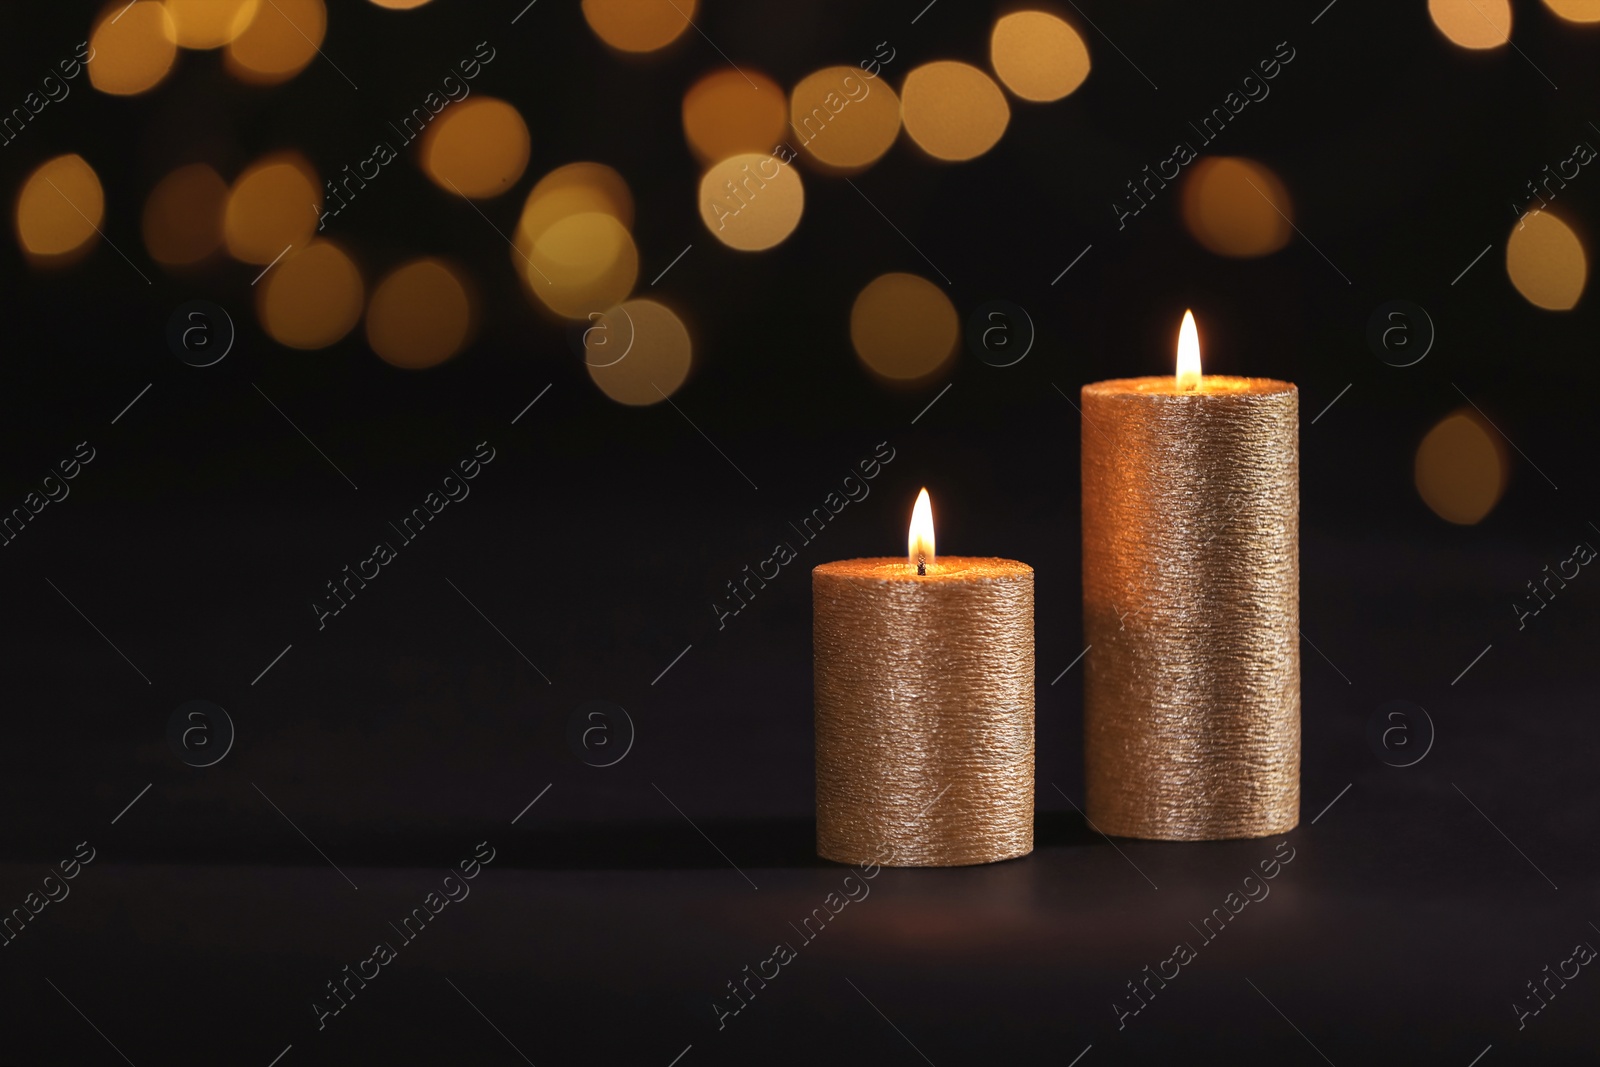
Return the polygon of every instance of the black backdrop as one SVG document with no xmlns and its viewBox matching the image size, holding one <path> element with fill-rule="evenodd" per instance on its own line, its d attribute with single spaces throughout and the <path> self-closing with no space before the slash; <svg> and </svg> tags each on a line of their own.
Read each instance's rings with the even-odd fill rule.
<svg viewBox="0 0 1600 1067">
<path fill-rule="evenodd" d="M 1527 582 L 1595 533 L 1592 396 L 1599 382 L 1593 293 L 1565 315 L 1531 308 L 1508 283 L 1503 250 L 1521 184 L 1595 137 L 1599 35 L 1519 2 L 1512 48 L 1468 54 L 1443 40 L 1420 4 L 1066 5 L 1095 62 L 1085 86 L 1056 105 L 1017 105 L 1000 145 L 968 165 L 931 163 L 904 140 L 855 184 L 805 173 L 807 211 L 791 240 L 755 257 L 722 248 L 701 226 L 678 110 L 683 89 L 727 56 L 790 84 L 814 68 L 896 49 L 888 81 L 935 57 L 985 63 L 995 4 L 706 3 L 694 35 L 642 62 L 607 53 L 572 4 L 439 0 L 408 14 L 332 0 L 326 60 L 272 91 L 233 84 L 214 55 L 191 53 L 153 94 L 120 100 L 77 83 L 0 153 L 0 188 L 60 151 L 84 153 L 107 187 L 106 242 L 74 268 L 40 274 L 5 242 L 0 501 L 9 509 L 82 440 L 96 459 L 0 556 L 6 622 L 2 906 L 18 905 L 84 839 L 97 857 L 0 955 L 0 1063 L 272 1061 L 499 1062 L 973 1062 L 981 1056 L 1164 1062 L 1177 1053 L 1347 1061 L 1589 1061 L 1600 980 L 1583 972 L 1519 1029 L 1512 1001 L 1596 931 L 1594 594 L 1581 579 L 1521 632 L 1510 606 Z M 1083 826 L 1079 688 L 1080 616 L 1076 389 L 1098 378 L 1167 372 L 1182 309 L 1198 313 L 1208 371 L 1289 378 L 1302 390 L 1304 815 L 1277 888 L 1123 1028 L 1112 1005 L 1276 843 L 1112 844 Z M 917 487 L 934 493 L 941 551 L 1021 558 L 1037 569 L 1039 850 L 991 869 L 882 872 L 873 891 L 722 1028 L 711 1005 L 848 874 L 812 854 L 809 567 L 828 559 L 897 553 Z M 474 210 L 397 163 L 329 227 L 371 278 L 411 254 L 444 254 L 466 264 L 484 301 L 478 341 L 450 364 L 419 374 L 389 368 L 352 337 L 318 353 L 281 349 L 258 329 L 246 264 L 168 273 L 143 254 L 137 220 L 148 189 L 174 165 L 204 159 L 229 176 L 266 151 L 297 146 L 327 173 L 367 153 L 373 135 L 481 40 L 498 52 L 474 88 L 514 101 L 532 129 L 533 162 L 516 192 Z M 695 366 L 671 405 L 626 409 L 599 394 L 565 335 L 526 303 L 502 237 L 536 176 L 576 158 L 617 166 L 636 195 L 641 286 L 693 244 L 651 294 L 678 309 L 695 337 Z M 1289 185 L 1302 235 L 1264 260 L 1219 260 L 1185 235 L 1173 188 L 1119 231 L 1112 206 L 1122 187 L 1284 40 L 1296 59 L 1209 149 L 1263 160 Z M 944 376 L 912 391 L 885 388 L 850 351 L 848 307 L 862 284 L 891 269 L 942 279 L 963 318 L 992 298 L 1026 307 L 1039 334 L 1025 361 L 996 369 L 963 349 Z M 1446 525 L 1417 498 L 1410 467 L 1417 442 L 1466 393 L 1516 445 L 1506 496 L 1478 526 Z M 475 889 L 321 1029 L 309 1005 L 482 840 L 496 851 Z M 471 489 L 321 631 L 309 603 L 482 440 L 496 452 Z M 896 454 L 872 488 L 721 630 L 712 603 L 882 441 Z M 0 100 L 19 99 L 88 32 L 89 7 L 13 2 L 0 9 Z M 234 352 L 205 370 L 180 364 L 164 339 L 172 310 L 192 298 L 221 304 L 239 327 Z M 1399 297 L 1426 307 L 1439 337 L 1420 365 L 1385 366 L 1363 337 L 1372 310 Z M 203 770 L 180 763 L 165 736 L 172 710 L 197 698 L 225 707 L 238 733 L 226 760 Z M 1416 767 L 1385 767 L 1365 740 L 1373 710 L 1397 698 L 1427 707 L 1438 736 Z M 566 741 L 572 715 L 591 699 L 625 707 L 637 737 L 614 767 L 585 766 Z M 1600 183 L 1583 173 L 1560 197 L 1575 229 L 1600 215 Z"/>
</svg>

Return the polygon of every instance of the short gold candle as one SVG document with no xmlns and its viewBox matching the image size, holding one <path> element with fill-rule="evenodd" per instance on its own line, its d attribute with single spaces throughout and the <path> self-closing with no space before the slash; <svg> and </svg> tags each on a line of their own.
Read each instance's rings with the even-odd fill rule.
<svg viewBox="0 0 1600 1067">
<path fill-rule="evenodd" d="M 813 570 L 817 844 L 821 857 L 853 865 L 872 861 L 891 866 L 949 866 L 986 863 L 1025 855 L 1033 849 L 1034 777 L 1034 572 L 1026 564 L 995 558 L 939 557 L 919 577 L 916 566 L 903 557 L 862 559 L 823 564 Z"/>
<path fill-rule="evenodd" d="M 1186 840 L 1259 837 L 1290 830 L 1299 820 L 1300 678 L 1298 603 L 1298 394 L 1294 384 L 1264 379 L 1197 375 L 1198 383 L 1182 388 L 1173 376 L 1095 382 L 1082 388 L 1082 496 L 1085 657 L 1086 815 L 1102 833 L 1140 838 Z"/>
</svg>

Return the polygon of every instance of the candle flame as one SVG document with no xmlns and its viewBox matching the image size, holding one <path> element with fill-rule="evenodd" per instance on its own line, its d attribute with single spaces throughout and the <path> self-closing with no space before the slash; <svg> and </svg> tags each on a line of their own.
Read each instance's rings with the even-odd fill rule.
<svg viewBox="0 0 1600 1067">
<path fill-rule="evenodd" d="M 1195 391 L 1199 386 L 1202 378 L 1199 338 L 1192 311 L 1186 310 L 1181 324 L 1177 348 L 1176 387 L 1182 391 Z"/>
<path fill-rule="evenodd" d="M 910 565 L 914 567 L 923 563 L 931 565 L 935 560 L 935 540 L 930 498 L 926 488 L 922 488 L 915 502 L 908 533 L 908 557 Z"/>
</svg>

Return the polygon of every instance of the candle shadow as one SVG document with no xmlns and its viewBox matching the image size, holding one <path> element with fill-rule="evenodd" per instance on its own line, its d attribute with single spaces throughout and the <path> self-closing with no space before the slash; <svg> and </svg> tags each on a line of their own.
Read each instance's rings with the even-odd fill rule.
<svg viewBox="0 0 1600 1067">
<path fill-rule="evenodd" d="M 810 817 L 781 817 L 762 819 L 698 819 L 693 826 L 683 820 L 637 821 L 542 827 L 506 866 L 542 870 L 639 870 L 706 869 L 722 867 L 816 867 L 837 866 L 816 854 L 816 821 Z"/>
<path fill-rule="evenodd" d="M 1035 848 L 1058 847 L 1108 847 L 1107 839 L 1089 827 L 1084 816 L 1076 811 L 1035 811 Z"/>
</svg>

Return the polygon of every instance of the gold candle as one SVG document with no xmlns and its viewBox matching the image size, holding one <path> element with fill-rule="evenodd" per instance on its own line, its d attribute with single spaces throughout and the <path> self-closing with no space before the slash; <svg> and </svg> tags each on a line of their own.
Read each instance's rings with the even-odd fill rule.
<svg viewBox="0 0 1600 1067">
<path fill-rule="evenodd" d="M 1194 318 L 1186 313 L 1180 334 L 1178 375 L 1097 382 L 1082 388 L 1082 500 L 1085 639 L 1085 753 L 1087 817 L 1104 833 L 1150 839 L 1197 840 L 1267 836 L 1294 828 L 1299 817 L 1300 679 L 1298 608 L 1298 394 L 1294 384 L 1266 379 L 1201 375 Z"/>
<path fill-rule="evenodd" d="M 1023 563 L 997 558 L 935 557 L 930 506 L 924 489 L 915 507 L 906 558 L 868 558 L 823 564 L 813 570 L 817 845 L 821 857 L 853 865 L 871 861 L 891 866 L 952 866 L 992 862 L 1028 854 L 1033 848 L 1034 698 L 1033 570 Z"/>
</svg>

